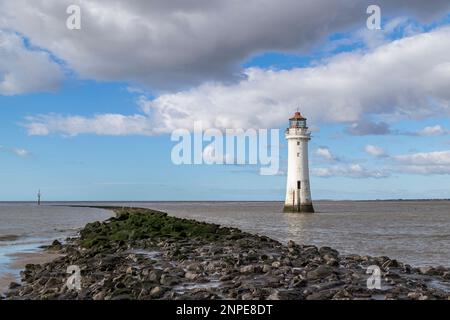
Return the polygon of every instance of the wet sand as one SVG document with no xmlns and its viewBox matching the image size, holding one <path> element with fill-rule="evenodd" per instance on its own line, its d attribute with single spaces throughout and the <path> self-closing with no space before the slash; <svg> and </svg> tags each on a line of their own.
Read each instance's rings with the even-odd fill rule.
<svg viewBox="0 0 450 320">
<path fill-rule="evenodd" d="M 43 264 L 51 261 L 63 255 L 45 251 L 38 251 L 36 252 L 22 252 L 16 253 L 9 255 L 14 260 L 10 263 L 9 267 L 13 269 L 18 269 L 20 270 L 24 268 L 26 264 Z"/>
<path fill-rule="evenodd" d="M 20 238 L 20 236 L 18 235 L 11 235 L 7 234 L 9 235 L 0 235 L 0 241 L 14 241 Z"/>
<path fill-rule="evenodd" d="M 11 273 L 7 273 L 0 276 L 0 295 L 5 292 L 8 288 L 9 284 L 12 282 L 17 281 L 17 279 L 15 275 Z"/>
<path fill-rule="evenodd" d="M 34 252 L 21 252 L 15 253 L 8 255 L 12 260 L 8 266 L 12 272 L 7 273 L 0 275 L 0 294 L 5 292 L 11 282 L 20 282 L 19 272 L 24 269 L 27 264 L 44 264 L 52 261 L 57 258 L 63 256 L 60 254 L 54 253 L 42 250 Z"/>
</svg>

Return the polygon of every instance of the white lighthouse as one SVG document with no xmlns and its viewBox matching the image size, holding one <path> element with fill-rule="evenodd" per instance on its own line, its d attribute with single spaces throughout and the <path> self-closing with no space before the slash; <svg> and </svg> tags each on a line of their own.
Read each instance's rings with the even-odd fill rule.
<svg viewBox="0 0 450 320">
<path fill-rule="evenodd" d="M 288 143 L 288 168 L 287 177 L 286 198 L 284 208 L 284 212 L 314 212 L 311 196 L 309 175 L 308 156 L 308 143 L 311 138 L 311 135 L 306 124 L 307 119 L 302 116 L 300 112 L 296 112 L 293 117 L 289 119 L 289 126 L 286 130 L 285 136 Z"/>
</svg>

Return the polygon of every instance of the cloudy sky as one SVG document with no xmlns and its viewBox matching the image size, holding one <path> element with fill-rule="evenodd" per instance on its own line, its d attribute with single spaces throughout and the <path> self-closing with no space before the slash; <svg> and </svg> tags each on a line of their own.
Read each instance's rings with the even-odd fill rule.
<svg viewBox="0 0 450 320">
<path fill-rule="evenodd" d="M 126 1 L 112 0 L 0 0 L 0 200 L 32 200 L 40 188 L 46 200 L 282 200 L 285 186 L 286 144 L 280 134 L 280 173 L 273 176 L 261 176 L 257 165 L 173 165 L 170 156 L 175 143 L 169 138 L 174 129 L 184 128 L 191 130 L 195 121 L 201 121 L 204 126 L 224 130 L 230 128 L 285 128 L 289 117 L 298 107 L 307 118 L 313 133 L 310 149 L 312 198 L 324 199 L 450 198 L 450 2 L 446 0 L 380 0 L 382 30 L 369 30 L 366 25 L 368 1 L 332 0 L 130 0 Z M 74 4 L 81 8 L 81 30 L 71 30 L 66 27 L 67 8 Z"/>
</svg>

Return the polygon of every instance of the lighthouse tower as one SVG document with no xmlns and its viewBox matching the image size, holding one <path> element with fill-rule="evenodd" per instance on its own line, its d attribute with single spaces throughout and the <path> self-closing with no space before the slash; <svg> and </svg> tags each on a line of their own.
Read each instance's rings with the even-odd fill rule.
<svg viewBox="0 0 450 320">
<path fill-rule="evenodd" d="M 307 119 L 302 116 L 300 112 L 296 112 L 293 117 L 289 119 L 289 128 L 287 128 L 285 134 L 288 144 L 288 170 L 287 177 L 286 198 L 284 208 L 284 212 L 314 212 L 311 196 L 309 176 L 308 155 L 308 143 L 311 138 L 311 135 L 306 124 Z"/>
</svg>

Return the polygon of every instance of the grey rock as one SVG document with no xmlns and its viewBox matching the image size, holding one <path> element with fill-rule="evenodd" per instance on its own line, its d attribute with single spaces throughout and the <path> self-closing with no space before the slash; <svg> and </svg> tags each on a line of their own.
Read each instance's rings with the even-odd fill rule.
<svg viewBox="0 0 450 320">
<path fill-rule="evenodd" d="M 266 265 L 263 265 L 262 271 L 263 273 L 267 273 L 272 271 L 272 267 L 268 265 L 264 264 Z"/>
<path fill-rule="evenodd" d="M 267 300 L 281 300 L 280 292 L 277 290 L 273 290 L 271 294 L 267 297 Z"/>
<path fill-rule="evenodd" d="M 163 293 L 163 291 L 161 287 L 157 286 L 158 287 L 154 287 L 150 292 L 150 296 L 153 298 L 156 298 L 160 297 Z"/>
<path fill-rule="evenodd" d="M 161 271 L 157 270 L 152 270 L 154 271 L 151 271 L 148 275 L 147 279 L 150 281 L 155 282 L 159 282 L 161 278 Z"/>
<path fill-rule="evenodd" d="M 93 300 L 104 300 L 106 295 L 107 294 L 103 291 L 101 291 L 97 293 L 93 296 Z"/>
<path fill-rule="evenodd" d="M 246 265 L 248 266 L 244 266 L 240 268 L 240 273 L 255 273 L 256 267 L 255 265 Z"/>
<path fill-rule="evenodd" d="M 200 276 L 199 274 L 192 272 L 189 271 L 185 273 L 184 277 L 189 280 L 195 280 L 199 278 Z"/>
<path fill-rule="evenodd" d="M 254 299 L 254 295 L 253 297 L 252 293 L 246 293 L 242 295 L 241 298 L 243 300 L 252 300 Z"/>
<path fill-rule="evenodd" d="M 315 292 L 311 294 L 306 297 L 306 300 L 326 300 L 332 298 L 337 292 L 337 290 L 322 290 L 324 291 Z"/>
<path fill-rule="evenodd" d="M 281 266 L 281 262 L 277 261 L 273 262 L 271 266 L 274 268 L 279 268 Z"/>
<path fill-rule="evenodd" d="M 421 267 L 419 268 L 419 272 L 424 275 L 430 275 L 434 274 L 435 269 L 433 267 L 427 266 L 425 267 Z"/>
<path fill-rule="evenodd" d="M 324 265 L 320 265 L 320 266 L 313 270 L 307 273 L 307 279 L 310 280 L 320 279 L 325 278 L 333 274 L 334 270 L 330 266 Z"/>
<path fill-rule="evenodd" d="M 15 282 L 11 282 L 9 285 L 9 289 L 11 290 L 16 289 L 22 286 L 20 284 Z"/>
</svg>

